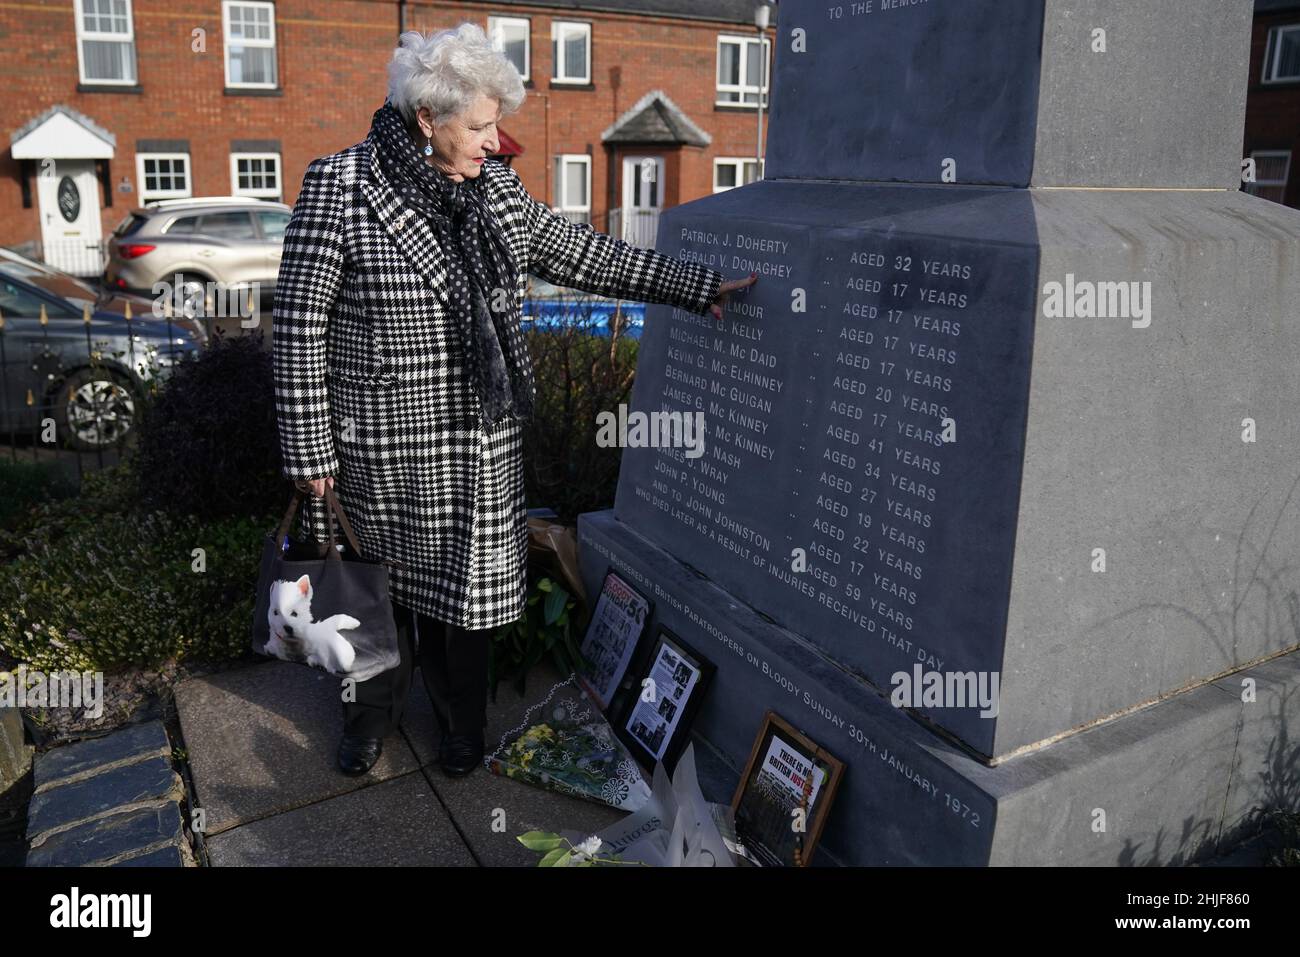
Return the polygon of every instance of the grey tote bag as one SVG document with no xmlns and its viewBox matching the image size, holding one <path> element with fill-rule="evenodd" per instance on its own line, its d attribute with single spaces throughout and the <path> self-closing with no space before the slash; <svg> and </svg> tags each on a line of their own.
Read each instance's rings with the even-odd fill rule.
<svg viewBox="0 0 1300 957">
<path fill-rule="evenodd" d="M 304 494 L 296 490 L 279 527 L 264 540 L 252 626 L 252 649 L 258 653 L 318 668 L 337 676 L 363 681 L 400 664 L 395 618 L 389 594 L 389 571 L 385 563 L 364 558 L 333 488 L 325 489 L 330 539 L 324 544 L 290 537 L 289 530 Z M 336 518 L 346 537 L 346 544 L 336 541 Z"/>
</svg>

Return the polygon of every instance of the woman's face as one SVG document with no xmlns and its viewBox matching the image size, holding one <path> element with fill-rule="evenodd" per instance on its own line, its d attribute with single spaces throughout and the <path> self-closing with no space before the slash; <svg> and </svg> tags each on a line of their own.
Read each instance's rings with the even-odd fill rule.
<svg viewBox="0 0 1300 957">
<path fill-rule="evenodd" d="M 422 139 L 430 138 L 434 154 L 424 158 L 454 181 L 460 182 L 480 176 L 483 159 L 499 150 L 497 123 L 500 117 L 500 105 L 497 99 L 480 94 L 467 111 L 452 118 L 440 126 L 432 126 L 432 114 L 424 106 L 418 110 L 417 119 Z M 416 145 L 422 151 L 425 144 L 421 142 Z"/>
</svg>

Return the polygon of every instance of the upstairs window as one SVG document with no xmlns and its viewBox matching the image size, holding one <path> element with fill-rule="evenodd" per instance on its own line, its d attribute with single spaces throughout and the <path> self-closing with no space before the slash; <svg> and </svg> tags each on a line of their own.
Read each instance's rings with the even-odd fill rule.
<svg viewBox="0 0 1300 957">
<path fill-rule="evenodd" d="M 1262 83 L 1270 83 L 1300 80 L 1300 25 L 1290 25 L 1271 28 L 1268 35 Z"/>
<path fill-rule="evenodd" d="M 761 95 L 763 107 L 767 107 L 768 69 L 770 42 L 765 36 L 760 44 L 759 39 L 736 36 L 722 36 L 718 38 L 716 92 L 716 105 L 757 106 Z"/>
<path fill-rule="evenodd" d="M 528 80 L 530 67 L 530 21 L 525 18 L 490 16 L 488 20 L 488 35 L 494 48 L 505 55 L 514 65 L 523 79 Z"/>
<path fill-rule="evenodd" d="M 274 4 L 266 2 L 234 2 L 223 0 L 223 18 L 226 85 L 233 88 L 275 88 L 278 83 L 275 42 Z"/>
<path fill-rule="evenodd" d="M 552 23 L 553 82 L 582 84 L 591 83 L 590 66 L 591 24 L 578 22 L 557 21 Z"/>
<path fill-rule="evenodd" d="M 80 77 L 81 83 L 92 84 L 135 85 L 137 78 L 131 0 L 75 0 L 76 30 Z"/>
</svg>

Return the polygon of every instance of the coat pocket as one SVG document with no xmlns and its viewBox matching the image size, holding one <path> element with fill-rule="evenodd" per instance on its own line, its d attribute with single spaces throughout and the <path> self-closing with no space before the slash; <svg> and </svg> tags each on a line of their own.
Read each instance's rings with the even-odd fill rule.
<svg viewBox="0 0 1300 957">
<path fill-rule="evenodd" d="M 386 370 L 370 373 L 364 373 L 341 367 L 327 369 L 327 377 L 341 382 L 380 389 L 385 389 L 396 385 L 398 378 L 395 372 Z"/>
<path fill-rule="evenodd" d="M 337 380 L 361 385 L 386 386 L 396 381 L 392 366 L 385 355 L 365 304 L 349 289 L 341 296 L 336 314 L 331 318 L 328 350 L 326 376 Z"/>
</svg>

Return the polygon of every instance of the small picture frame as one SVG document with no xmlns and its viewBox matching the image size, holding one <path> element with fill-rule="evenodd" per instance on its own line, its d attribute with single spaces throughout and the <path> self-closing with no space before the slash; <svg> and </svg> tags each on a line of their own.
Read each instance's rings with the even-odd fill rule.
<svg viewBox="0 0 1300 957">
<path fill-rule="evenodd" d="M 716 666 L 668 629 L 660 626 L 654 640 L 647 642 L 623 684 L 620 713 L 613 723 L 615 731 L 633 756 L 644 767 L 651 770 L 660 761 L 671 775 L 689 740 L 689 729 L 716 673 Z"/>
<path fill-rule="evenodd" d="M 581 646 L 581 654 L 590 667 L 578 674 L 580 684 L 603 711 L 607 711 L 630 663 L 652 611 L 652 603 L 614 571 L 611 566 L 607 571 Z"/>
<path fill-rule="evenodd" d="M 809 866 L 844 772 L 844 764 L 770 709 L 765 715 L 732 802 L 737 836 L 749 855 L 763 866 Z M 801 822 L 794 813 L 806 795 L 808 803 Z"/>
</svg>

